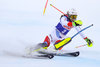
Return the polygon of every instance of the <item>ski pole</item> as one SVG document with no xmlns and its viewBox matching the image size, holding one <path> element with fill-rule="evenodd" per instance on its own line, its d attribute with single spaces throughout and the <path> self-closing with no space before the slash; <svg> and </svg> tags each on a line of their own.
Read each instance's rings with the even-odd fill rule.
<svg viewBox="0 0 100 67">
<path fill-rule="evenodd" d="M 71 37 L 72 40 L 76 35 L 77 35 L 83 31 L 93 26 L 93 24 L 90 25 L 81 30 Z"/>
<path fill-rule="evenodd" d="M 78 48 L 86 46 L 88 44 L 84 44 L 84 45 L 77 46 L 74 48 Z"/>
<path fill-rule="evenodd" d="M 67 15 L 63 12 L 51 4 L 49 5 L 51 6 L 63 14 L 68 17 L 68 15 Z"/>
<path fill-rule="evenodd" d="M 76 46 L 75 48 L 79 48 L 82 47 L 87 46 L 87 44 L 83 44 L 85 45 Z M 92 42 L 93 44 L 93 41 Z"/>
</svg>

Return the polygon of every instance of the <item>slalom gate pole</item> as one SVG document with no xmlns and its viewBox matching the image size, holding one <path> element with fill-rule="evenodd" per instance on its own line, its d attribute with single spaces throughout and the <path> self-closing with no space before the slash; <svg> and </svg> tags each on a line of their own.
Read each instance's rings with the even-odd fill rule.
<svg viewBox="0 0 100 67">
<path fill-rule="evenodd" d="M 67 15 L 63 12 L 51 4 L 49 5 L 51 6 L 63 14 L 68 17 L 68 15 Z"/>
<path fill-rule="evenodd" d="M 43 13 L 44 16 L 46 9 L 48 2 L 48 0 L 47 0 L 45 6 Z"/>
</svg>

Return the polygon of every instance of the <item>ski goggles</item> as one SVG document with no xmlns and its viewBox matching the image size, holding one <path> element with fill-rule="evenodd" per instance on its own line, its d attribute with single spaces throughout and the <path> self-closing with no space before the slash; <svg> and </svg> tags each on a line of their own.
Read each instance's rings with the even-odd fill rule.
<svg viewBox="0 0 100 67">
<path fill-rule="evenodd" d="M 70 18 L 72 19 L 76 19 L 77 17 L 77 15 L 71 15 Z"/>
</svg>

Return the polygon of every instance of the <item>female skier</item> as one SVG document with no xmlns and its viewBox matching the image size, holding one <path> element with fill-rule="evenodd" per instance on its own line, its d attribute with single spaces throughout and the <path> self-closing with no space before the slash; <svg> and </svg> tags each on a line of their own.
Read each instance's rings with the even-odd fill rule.
<svg viewBox="0 0 100 67">
<path fill-rule="evenodd" d="M 70 32 L 72 28 L 75 28 L 77 31 L 78 33 L 81 29 L 80 26 L 82 26 L 82 21 L 80 20 L 76 20 L 77 18 L 77 13 L 75 9 L 72 9 L 66 12 L 68 13 L 66 15 L 62 15 L 60 19 L 60 22 L 56 25 L 54 30 L 51 32 L 53 33 L 51 33 L 45 37 L 44 42 L 39 44 L 40 46 L 45 48 L 49 47 L 51 43 L 55 43 L 54 44 L 59 42 L 64 39 L 65 39 L 65 36 Z M 90 46 L 91 48 L 92 41 L 81 32 L 80 35 L 87 43 L 89 47 Z M 54 46 L 56 50 L 61 50 L 63 45 L 58 45 L 56 46 L 61 47 L 56 49 L 56 48 L 55 44 Z"/>
</svg>

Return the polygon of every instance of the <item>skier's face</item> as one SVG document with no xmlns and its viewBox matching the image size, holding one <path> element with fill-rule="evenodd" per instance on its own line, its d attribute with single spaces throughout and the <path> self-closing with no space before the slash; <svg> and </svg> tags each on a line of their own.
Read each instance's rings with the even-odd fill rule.
<svg viewBox="0 0 100 67">
<path fill-rule="evenodd" d="M 78 15 L 71 15 L 70 18 L 71 22 L 72 21 L 76 20 L 77 16 Z"/>
<path fill-rule="evenodd" d="M 75 19 L 77 18 L 77 15 L 71 15 L 70 18 Z"/>
</svg>

